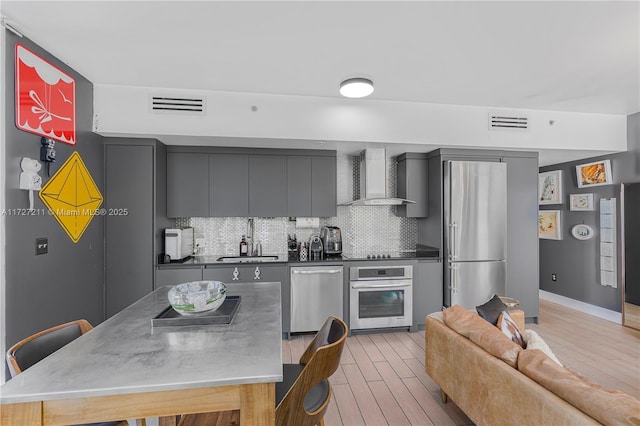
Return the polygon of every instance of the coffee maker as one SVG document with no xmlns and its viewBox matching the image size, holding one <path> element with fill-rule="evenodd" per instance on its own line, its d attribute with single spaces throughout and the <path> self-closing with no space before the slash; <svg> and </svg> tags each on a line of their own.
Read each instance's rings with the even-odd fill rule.
<svg viewBox="0 0 640 426">
<path fill-rule="evenodd" d="M 337 256 L 341 255 L 342 251 L 342 244 L 341 231 L 339 227 L 333 226 L 324 226 L 321 230 L 321 239 L 322 239 L 325 257 L 328 256 Z"/>
<path fill-rule="evenodd" d="M 309 260 L 314 261 L 323 260 L 323 243 L 320 237 L 316 235 L 312 235 L 309 242 Z"/>
</svg>

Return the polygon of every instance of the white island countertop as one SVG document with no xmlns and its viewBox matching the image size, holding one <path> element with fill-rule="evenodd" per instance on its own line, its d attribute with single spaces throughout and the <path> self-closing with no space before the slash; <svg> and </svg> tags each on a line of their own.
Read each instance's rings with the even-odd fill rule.
<svg viewBox="0 0 640 426">
<path fill-rule="evenodd" d="M 167 292 L 170 286 L 163 287 L 146 296 L 0 387 L 0 404 L 25 402 L 190 389 L 218 386 L 282 382 L 281 310 L 280 283 L 276 282 L 228 284 L 228 295 L 241 295 L 240 306 L 232 325 L 205 325 L 151 328 L 151 320 L 168 306 Z"/>
</svg>

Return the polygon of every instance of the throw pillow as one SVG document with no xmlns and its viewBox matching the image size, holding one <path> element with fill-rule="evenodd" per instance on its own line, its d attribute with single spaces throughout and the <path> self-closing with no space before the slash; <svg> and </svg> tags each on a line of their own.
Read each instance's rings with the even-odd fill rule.
<svg viewBox="0 0 640 426">
<path fill-rule="evenodd" d="M 494 295 L 490 300 L 479 306 L 476 306 L 476 310 L 481 317 L 489 322 L 494 325 L 497 325 L 499 315 L 507 308 L 505 304 L 501 301 L 498 295 Z"/>
<path fill-rule="evenodd" d="M 533 330 L 527 328 L 524 332 L 524 339 L 526 343 L 525 349 L 539 349 L 546 355 L 559 365 L 562 366 L 562 364 L 552 351 L 545 341 Z"/>
<path fill-rule="evenodd" d="M 526 345 L 523 338 L 521 333 L 516 324 L 506 310 L 499 314 L 497 325 L 500 330 L 512 341 L 516 343 L 524 349 Z"/>
</svg>

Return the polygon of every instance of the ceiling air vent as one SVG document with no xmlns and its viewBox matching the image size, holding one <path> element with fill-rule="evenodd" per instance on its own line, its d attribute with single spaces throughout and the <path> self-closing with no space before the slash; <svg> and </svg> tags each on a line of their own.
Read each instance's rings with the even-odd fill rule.
<svg viewBox="0 0 640 426">
<path fill-rule="evenodd" d="M 152 96 L 150 100 L 151 111 L 159 113 L 175 113 L 192 115 L 202 115 L 206 114 L 206 98 L 202 97 L 186 97 L 164 96 Z"/>
<path fill-rule="evenodd" d="M 489 130 L 528 130 L 529 126 L 529 118 L 524 115 L 517 115 L 495 114 L 489 114 Z"/>
</svg>

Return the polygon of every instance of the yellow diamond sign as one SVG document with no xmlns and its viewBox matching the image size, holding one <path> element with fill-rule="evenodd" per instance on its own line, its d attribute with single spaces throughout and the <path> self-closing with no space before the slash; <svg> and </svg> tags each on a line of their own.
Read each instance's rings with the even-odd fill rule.
<svg viewBox="0 0 640 426">
<path fill-rule="evenodd" d="M 95 215 L 101 213 L 98 209 L 103 202 L 103 198 L 93 179 L 77 151 L 75 151 L 43 187 L 39 192 L 39 196 L 43 202 L 74 243 L 77 243 Z"/>
</svg>

